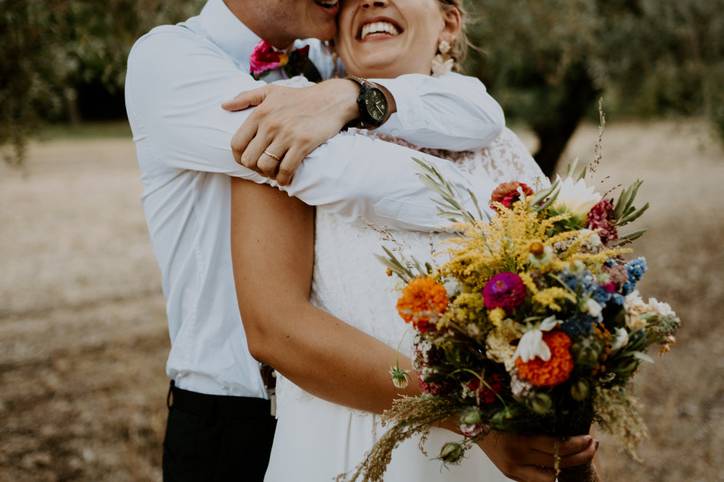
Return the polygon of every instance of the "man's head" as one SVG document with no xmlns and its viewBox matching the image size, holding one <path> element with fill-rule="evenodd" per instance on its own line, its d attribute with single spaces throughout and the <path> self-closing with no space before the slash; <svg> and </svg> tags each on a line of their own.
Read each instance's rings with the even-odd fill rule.
<svg viewBox="0 0 724 482">
<path fill-rule="evenodd" d="M 336 18 L 339 7 L 339 0 L 224 0 L 229 8 L 249 27 L 258 35 L 279 48 L 284 48 L 290 45 L 295 39 L 314 38 L 329 40 L 335 37 L 337 31 Z"/>
</svg>

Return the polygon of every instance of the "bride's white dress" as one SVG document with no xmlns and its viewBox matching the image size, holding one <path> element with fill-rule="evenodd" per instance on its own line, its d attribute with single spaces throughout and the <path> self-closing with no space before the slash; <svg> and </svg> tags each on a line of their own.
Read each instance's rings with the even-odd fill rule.
<svg viewBox="0 0 724 482">
<path fill-rule="evenodd" d="M 382 253 L 381 246 L 395 247 L 421 260 L 430 260 L 434 252 L 445 252 L 444 236 L 403 231 L 388 233 L 362 222 L 355 224 L 346 223 L 321 207 L 317 210 L 316 231 L 316 256 L 313 287 L 313 302 L 319 307 L 410 356 L 413 338 L 409 329 L 396 314 L 395 307 L 398 294 L 395 280 L 386 275 L 385 269 L 375 256 Z M 265 482 L 332 482 L 338 474 L 351 472 L 384 432 L 377 415 L 356 411 L 317 398 L 280 376 L 277 389 L 278 405 L 278 425 Z M 401 445 L 394 453 L 392 462 L 385 477 L 386 482 L 487 482 L 508 481 L 481 451 L 475 447 L 461 465 L 446 468 L 435 458 L 444 443 L 461 439 L 455 433 L 434 428 L 426 444 L 427 456 L 419 450 L 417 438 Z M 518 179 L 533 186 L 545 181 L 542 172 L 515 134 L 507 129 L 489 148 L 476 152 L 456 154 L 454 159 L 472 180 L 488 178 L 496 184 Z M 395 243 L 389 243 L 388 234 L 394 235 Z M 391 367 L 396 360 L 389 360 Z"/>
</svg>

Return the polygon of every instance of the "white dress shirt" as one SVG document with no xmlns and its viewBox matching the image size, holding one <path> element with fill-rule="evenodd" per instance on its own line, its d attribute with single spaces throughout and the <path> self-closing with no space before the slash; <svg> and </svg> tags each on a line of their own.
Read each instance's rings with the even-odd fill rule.
<svg viewBox="0 0 724 482">
<path fill-rule="evenodd" d="M 259 38 L 239 21 L 221 0 L 210 0 L 200 15 L 178 25 L 158 27 L 137 41 L 129 58 L 126 92 L 127 111 L 134 136 L 144 189 L 143 203 L 154 251 L 162 273 L 172 347 L 166 373 L 181 389 L 210 394 L 267 398 L 257 363 L 249 353 L 236 299 L 230 249 L 230 177 L 234 176 L 262 184 L 270 181 L 234 162 L 229 140 L 250 112 L 227 113 L 219 105 L 241 92 L 264 85 L 249 76 L 249 58 Z M 454 164 L 358 134 L 344 133 L 326 143 L 305 160 L 291 186 L 283 189 L 311 206 L 325 206 L 347 219 L 364 219 L 391 227 L 423 231 L 436 229 L 443 221 L 438 217 L 433 194 L 420 182 L 412 156 L 432 162 L 457 189 L 471 189 L 485 200 L 494 187 L 483 179 L 473 187 Z M 415 75 L 382 81 L 395 96 L 399 111 L 381 131 L 423 146 L 462 150 L 479 147 L 496 137 L 503 127 L 502 111 L 477 80 L 455 74 L 436 79 L 428 76 Z"/>
</svg>

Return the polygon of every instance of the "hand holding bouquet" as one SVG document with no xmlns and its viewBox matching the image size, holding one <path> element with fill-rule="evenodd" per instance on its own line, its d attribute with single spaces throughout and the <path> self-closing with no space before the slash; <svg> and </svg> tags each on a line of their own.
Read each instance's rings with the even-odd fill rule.
<svg viewBox="0 0 724 482">
<path fill-rule="evenodd" d="M 398 400 L 384 418 L 391 427 L 363 461 L 352 480 L 381 481 L 396 445 L 416 434 L 426 434 L 434 424 L 451 419 L 458 421 L 461 440 L 446 444 L 438 456 L 444 463 L 460 463 L 468 449 L 492 431 L 560 437 L 588 434 L 594 421 L 603 430 L 619 437 L 630 451 L 647 433 L 628 386 L 642 362 L 652 361 L 646 352 L 653 345 L 659 345 L 662 352 L 668 351 L 681 321 L 668 305 L 655 299 L 643 300 L 636 288 L 648 268 L 643 258 L 627 259 L 632 251 L 625 246 L 643 233 L 620 236 L 619 229 L 637 220 L 649 206 L 637 210 L 634 204 L 641 181 L 624 190 L 616 202 L 597 193 L 573 173 L 538 192 L 518 181 L 498 186 L 489 203 L 495 214 L 490 220 L 462 210 L 452 189 L 435 169 L 421 163 L 424 181 L 441 195 L 441 211 L 456 222 L 460 236 L 452 240 L 450 260 L 440 266 L 422 266 L 418 261 L 401 259 L 387 250 L 386 265 L 405 283 L 397 306 L 400 316 L 416 330 L 415 361 L 424 395 Z M 406 383 L 407 373 L 393 368 L 393 380 L 397 385 Z"/>
</svg>

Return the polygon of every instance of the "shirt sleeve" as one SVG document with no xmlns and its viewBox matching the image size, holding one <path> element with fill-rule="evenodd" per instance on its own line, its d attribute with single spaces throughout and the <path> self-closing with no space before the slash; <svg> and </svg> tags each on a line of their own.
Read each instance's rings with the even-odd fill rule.
<svg viewBox="0 0 724 482">
<path fill-rule="evenodd" d="M 384 85 L 394 96 L 398 110 L 385 125 L 381 126 L 378 131 L 385 134 L 400 138 L 420 147 L 458 151 L 472 150 L 488 147 L 493 140 L 501 134 L 505 126 L 505 117 L 501 106 L 487 91 L 486 87 L 478 78 L 452 73 L 439 77 L 417 74 L 404 75 L 394 79 L 374 79 L 374 82 Z"/>
<path fill-rule="evenodd" d="M 231 138 L 250 112 L 226 113 L 219 105 L 240 92 L 265 85 L 242 72 L 234 62 L 214 45 L 190 33 L 178 32 L 170 28 L 144 37 L 132 50 L 129 60 L 126 88 L 126 102 L 137 148 L 152 153 L 150 164 L 142 167 L 145 176 L 161 171 L 189 170 L 230 175 L 262 184 L 275 184 L 259 174 L 236 163 L 230 148 Z M 309 156 L 298 171 L 292 184 L 282 190 L 312 206 L 324 206 L 348 220 L 363 220 L 393 228 L 426 231 L 437 230 L 446 223 L 438 214 L 435 196 L 420 180 L 414 158 L 421 158 L 433 165 L 463 195 L 463 202 L 473 209 L 471 197 L 464 193 L 471 189 L 480 199 L 487 199 L 492 191 L 493 185 L 484 179 L 473 184 L 453 163 L 392 144 L 357 134 L 343 133 L 332 139 Z"/>
</svg>

